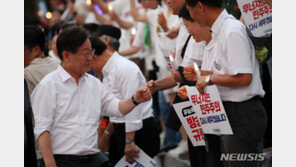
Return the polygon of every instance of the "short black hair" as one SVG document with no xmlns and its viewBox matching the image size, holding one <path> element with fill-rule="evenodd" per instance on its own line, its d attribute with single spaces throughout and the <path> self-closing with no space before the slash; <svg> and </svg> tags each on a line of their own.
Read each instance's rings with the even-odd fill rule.
<svg viewBox="0 0 296 167">
<path fill-rule="evenodd" d="M 103 52 L 106 51 L 107 47 L 103 41 L 102 41 L 97 37 L 90 37 L 89 39 L 91 43 L 92 47 L 92 50 L 96 50 L 94 52 L 94 54 L 99 56 L 102 55 Z"/>
<path fill-rule="evenodd" d="M 83 28 L 82 27 L 74 26 L 75 27 L 70 27 L 62 31 L 58 37 L 56 46 L 57 46 L 58 55 L 61 60 L 63 60 L 63 56 L 62 55 L 63 51 L 69 51 L 73 53 L 76 53 L 80 46 L 82 46 L 84 42 L 88 39 L 88 35 L 87 31 Z"/>
<path fill-rule="evenodd" d="M 207 6 L 213 7 L 222 8 L 223 0 L 185 0 L 187 5 L 192 6 L 190 7 L 195 7 L 197 3 L 197 2 L 201 2 L 203 4 Z"/>
<path fill-rule="evenodd" d="M 194 21 L 189 12 L 186 6 L 186 4 L 184 4 L 180 10 L 178 14 L 179 17 L 189 21 L 194 22 Z"/>
<path fill-rule="evenodd" d="M 106 35 L 110 37 L 112 37 L 118 40 L 120 39 L 121 35 L 121 30 L 118 28 L 114 26 L 110 25 L 100 25 L 100 27 L 93 33 L 90 35 L 99 37 L 105 35 Z"/>
<path fill-rule="evenodd" d="M 71 22 L 66 22 L 61 24 L 59 31 L 62 30 L 62 31 L 70 27 L 74 27 L 75 25 L 75 23 L 74 23 L 70 21 Z"/>
<path fill-rule="evenodd" d="M 86 29 L 90 34 L 93 33 L 99 29 L 100 25 L 99 25 L 95 23 L 86 23 L 81 26 Z"/>
<path fill-rule="evenodd" d="M 45 40 L 45 36 L 42 30 L 42 29 L 37 26 L 29 25 L 25 25 L 24 30 L 24 43 L 28 48 L 31 51 L 32 48 L 36 46 L 39 46 L 42 52 L 44 52 Z"/>
<path fill-rule="evenodd" d="M 120 46 L 120 44 L 119 40 L 116 39 L 112 37 L 109 37 L 110 41 L 109 39 L 109 46 L 116 51 L 118 51 Z"/>
</svg>

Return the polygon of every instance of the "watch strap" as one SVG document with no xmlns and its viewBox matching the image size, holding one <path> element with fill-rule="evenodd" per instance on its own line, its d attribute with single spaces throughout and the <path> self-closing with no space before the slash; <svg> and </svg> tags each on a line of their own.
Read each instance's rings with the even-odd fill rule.
<svg viewBox="0 0 296 167">
<path fill-rule="evenodd" d="M 128 144 L 134 142 L 134 139 L 128 138 L 126 138 L 125 142 Z"/>
<path fill-rule="evenodd" d="M 134 98 L 134 94 L 132 97 L 132 101 L 135 105 L 139 105 L 141 103 L 136 102 Z"/>
</svg>

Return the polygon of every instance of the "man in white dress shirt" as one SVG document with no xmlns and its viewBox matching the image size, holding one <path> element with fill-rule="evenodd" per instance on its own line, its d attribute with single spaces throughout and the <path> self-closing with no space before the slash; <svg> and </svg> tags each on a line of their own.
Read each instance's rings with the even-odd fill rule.
<svg viewBox="0 0 296 167">
<path fill-rule="evenodd" d="M 52 167 L 60 166 L 73 167 L 93 167 L 102 166 L 108 159 L 101 156 L 97 141 L 98 136 L 97 131 L 100 121 L 100 115 L 115 116 L 121 117 L 129 113 L 139 103 L 146 102 L 151 98 L 151 94 L 146 86 L 137 90 L 132 97 L 121 100 L 117 99 L 113 94 L 106 89 L 98 79 L 86 73 L 90 69 L 90 65 L 92 58 L 92 51 L 91 44 L 88 38 L 86 30 L 80 27 L 72 27 L 63 31 L 59 36 L 57 40 L 57 48 L 59 57 L 62 61 L 57 70 L 47 75 L 36 87 L 32 94 L 31 98 L 35 121 L 35 127 L 34 132 L 37 139 L 38 139 L 43 158 L 41 166 Z"/>
<path fill-rule="evenodd" d="M 202 94 L 204 86 L 216 84 L 234 134 L 232 135 L 221 135 L 222 152 L 229 156 L 233 156 L 233 153 L 239 154 L 244 153 L 243 157 L 247 157 L 240 161 L 224 161 L 224 166 L 237 167 L 245 167 L 256 166 L 257 158 L 249 159 L 250 155 L 258 153 L 258 143 L 262 140 L 267 124 L 267 119 L 265 110 L 260 100 L 264 95 L 264 91 L 260 79 L 258 62 L 255 56 L 254 47 L 246 32 L 246 27 L 239 21 L 222 9 L 222 1 L 218 0 L 186 0 L 187 7 L 193 19 L 202 26 L 207 26 L 211 27 L 212 35 L 212 39 L 205 49 L 204 58 L 202 64 L 202 76 L 197 79 L 197 88 Z M 192 69 L 192 74 L 195 73 Z"/>
<path fill-rule="evenodd" d="M 136 145 L 152 158 L 158 153 L 160 146 L 159 134 L 154 119 L 152 107 L 152 98 L 150 100 L 142 104 L 140 104 L 129 113 L 123 117 L 110 117 L 110 121 L 114 128 L 114 133 L 111 137 L 109 152 L 110 153 L 109 157 L 114 166 L 122 157 L 125 154 L 128 159 L 137 155 L 138 151 Z M 135 63 L 119 55 L 118 52 L 110 52 L 105 44 L 98 37 L 91 37 L 90 39 L 94 53 L 91 68 L 96 72 L 102 71 L 104 79 L 102 83 L 107 88 L 119 99 L 124 99 L 130 97 L 135 91 L 146 83 L 146 80 L 139 68 Z M 108 133 L 105 133 L 102 139 L 105 140 L 110 137 L 105 138 Z"/>
</svg>

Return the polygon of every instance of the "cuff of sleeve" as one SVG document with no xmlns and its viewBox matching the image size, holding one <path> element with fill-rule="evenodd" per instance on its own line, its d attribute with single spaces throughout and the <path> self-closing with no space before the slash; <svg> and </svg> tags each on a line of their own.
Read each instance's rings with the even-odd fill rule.
<svg viewBox="0 0 296 167">
<path fill-rule="evenodd" d="M 253 73 L 252 69 L 246 68 L 229 68 L 228 70 L 228 74 L 231 75 L 236 75 L 240 73 L 250 74 L 254 74 Z"/>
<path fill-rule="evenodd" d="M 107 110 L 108 116 L 113 117 L 113 116 L 116 117 L 123 117 L 124 115 L 120 112 L 119 107 L 119 102 L 120 100 L 116 98 L 114 98 L 111 103 L 110 102 L 107 108 Z M 116 106 L 118 107 L 115 107 Z"/>
<path fill-rule="evenodd" d="M 143 123 L 142 120 L 138 120 L 140 121 L 132 121 L 132 122 L 130 121 L 125 123 L 125 131 L 127 132 L 131 132 L 139 130 L 143 127 Z"/>
<path fill-rule="evenodd" d="M 49 120 L 44 118 L 40 119 L 39 117 L 39 120 L 36 116 L 35 121 L 35 125 L 34 132 L 36 140 L 38 140 L 39 136 L 44 132 L 46 131 L 50 132 L 51 123 L 53 123 Z"/>
</svg>

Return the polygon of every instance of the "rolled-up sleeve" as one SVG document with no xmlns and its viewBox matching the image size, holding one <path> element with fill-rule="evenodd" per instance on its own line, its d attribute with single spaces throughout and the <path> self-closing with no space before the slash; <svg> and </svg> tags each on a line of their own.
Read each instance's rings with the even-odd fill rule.
<svg viewBox="0 0 296 167">
<path fill-rule="evenodd" d="M 145 83 L 145 79 L 143 77 L 141 81 L 141 73 L 139 69 L 137 70 L 132 67 L 128 68 L 125 68 L 125 69 L 121 71 L 124 71 L 117 79 L 119 83 L 119 87 L 122 100 L 130 97 L 134 94 L 136 93 L 137 89 L 138 89 Z M 131 132 L 136 131 L 142 128 L 143 127 L 142 118 L 142 113 L 146 103 L 141 103 L 143 104 L 140 104 L 132 110 L 129 114 L 125 115 L 125 121 L 126 119 L 125 126 L 125 131 L 127 132 Z"/>
<path fill-rule="evenodd" d="M 53 120 L 53 119 L 57 104 L 56 103 L 56 99 L 55 95 L 48 85 L 46 85 L 38 84 L 32 93 L 31 98 L 33 114 L 34 114 L 34 119 L 35 123 L 34 132 L 36 139 L 44 132 L 46 131 L 50 132 Z"/>
<path fill-rule="evenodd" d="M 114 96 L 115 95 L 106 88 L 105 88 L 101 82 L 99 82 L 99 86 L 101 89 L 102 96 L 101 97 L 102 111 L 102 115 L 109 116 L 121 117 L 125 116 L 119 111 L 119 102 L 120 100 Z"/>
</svg>

